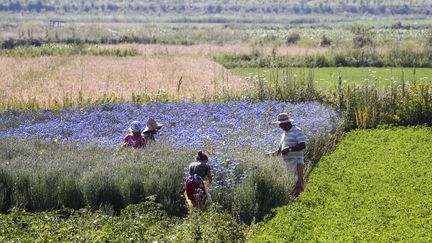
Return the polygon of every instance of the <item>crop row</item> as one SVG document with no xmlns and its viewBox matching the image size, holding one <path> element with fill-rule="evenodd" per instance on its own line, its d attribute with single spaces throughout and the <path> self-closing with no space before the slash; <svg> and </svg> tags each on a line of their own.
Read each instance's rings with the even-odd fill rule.
<svg viewBox="0 0 432 243">
<path fill-rule="evenodd" d="M 427 242 L 431 240 L 432 223 L 431 212 L 432 205 L 431 196 L 431 186 L 432 171 L 430 164 L 432 153 L 432 130 L 428 128 L 411 127 L 407 128 L 368 130 L 355 131 L 347 135 L 334 152 L 321 160 L 309 178 L 306 191 L 292 204 L 278 209 L 276 217 L 261 226 L 252 242 L 272 241 L 295 242 L 317 241 L 348 242 L 356 241 L 375 242 L 399 241 L 404 242 Z"/>
</svg>

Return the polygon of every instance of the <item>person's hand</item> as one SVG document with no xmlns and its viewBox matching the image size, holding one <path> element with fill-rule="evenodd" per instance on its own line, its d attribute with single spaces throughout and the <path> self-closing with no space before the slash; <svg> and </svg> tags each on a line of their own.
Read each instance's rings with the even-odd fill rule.
<svg viewBox="0 0 432 243">
<path fill-rule="evenodd" d="M 281 150 L 282 155 L 283 154 L 286 154 L 292 151 L 292 148 L 291 147 L 287 147 Z"/>
</svg>

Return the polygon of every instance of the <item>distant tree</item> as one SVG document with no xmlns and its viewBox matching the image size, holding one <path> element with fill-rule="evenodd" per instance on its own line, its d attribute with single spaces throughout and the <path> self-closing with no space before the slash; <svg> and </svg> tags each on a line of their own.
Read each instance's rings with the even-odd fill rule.
<svg viewBox="0 0 432 243">
<path fill-rule="evenodd" d="M 427 41 L 426 42 L 429 48 L 432 48 L 432 30 L 428 32 L 427 37 Z"/>
<path fill-rule="evenodd" d="M 288 35 L 286 39 L 286 43 L 289 44 L 293 44 L 297 43 L 300 39 L 300 34 L 298 33 L 292 33 Z"/>
<path fill-rule="evenodd" d="M 164 13 L 168 12 L 168 6 L 164 4 L 160 5 L 160 10 L 163 14 Z"/>
<path fill-rule="evenodd" d="M 362 48 L 366 46 L 372 46 L 373 44 L 373 34 L 370 29 L 362 27 L 353 27 L 351 30 L 351 31 L 354 35 L 353 40 L 353 47 L 356 48 Z"/>
<path fill-rule="evenodd" d="M 217 5 L 215 11 L 217 13 L 221 13 L 222 11 L 222 7 L 219 5 Z"/>
<path fill-rule="evenodd" d="M 323 34 L 322 39 L 320 43 L 321 48 L 322 47 L 329 46 L 331 45 L 332 41 L 330 38 L 325 35 L 324 36 Z"/>
<path fill-rule="evenodd" d="M 399 29 L 403 28 L 402 23 L 399 21 L 391 25 L 391 28 L 394 29 Z"/>
<path fill-rule="evenodd" d="M 21 5 L 20 2 L 11 2 L 13 3 L 9 3 L 9 8 L 10 10 L 15 12 L 19 12 L 23 10 L 24 10 Z"/>
</svg>

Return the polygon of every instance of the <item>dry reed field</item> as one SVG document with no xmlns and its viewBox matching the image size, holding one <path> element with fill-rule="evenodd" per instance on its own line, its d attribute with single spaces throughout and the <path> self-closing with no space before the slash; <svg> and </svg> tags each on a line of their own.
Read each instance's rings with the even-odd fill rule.
<svg viewBox="0 0 432 243">
<path fill-rule="evenodd" d="M 177 55 L 168 57 L 164 56 L 152 57 L 139 56 L 135 57 L 106 57 L 84 56 L 50 57 L 24 58 L 12 58 L 0 57 L 0 103 L 18 99 L 25 101 L 33 97 L 39 102 L 46 102 L 50 99 L 55 98 L 62 99 L 65 95 L 74 98 L 81 92 L 85 98 L 99 99 L 104 95 L 110 95 L 128 102 L 132 99 L 132 94 L 155 94 L 163 91 L 175 98 L 186 100 L 199 99 L 205 96 L 220 92 L 224 89 L 235 89 L 242 88 L 247 82 L 233 75 L 222 66 L 204 57 L 197 57 Z"/>
</svg>

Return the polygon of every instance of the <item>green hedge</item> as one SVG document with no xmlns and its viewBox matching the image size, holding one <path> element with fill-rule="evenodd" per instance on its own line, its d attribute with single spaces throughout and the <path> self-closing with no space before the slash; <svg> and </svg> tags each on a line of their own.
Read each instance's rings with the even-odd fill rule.
<svg viewBox="0 0 432 243">
<path fill-rule="evenodd" d="M 371 130 L 360 130 L 349 133 L 343 141 L 339 143 L 335 152 L 323 158 L 316 167 L 306 185 L 306 191 L 292 204 L 279 208 L 275 217 L 257 228 L 256 233 L 251 242 L 360 242 L 426 242 L 430 240 L 432 230 L 431 197 L 432 170 L 430 165 L 432 153 L 432 128 L 410 127 L 412 128 L 402 128 Z"/>
</svg>

